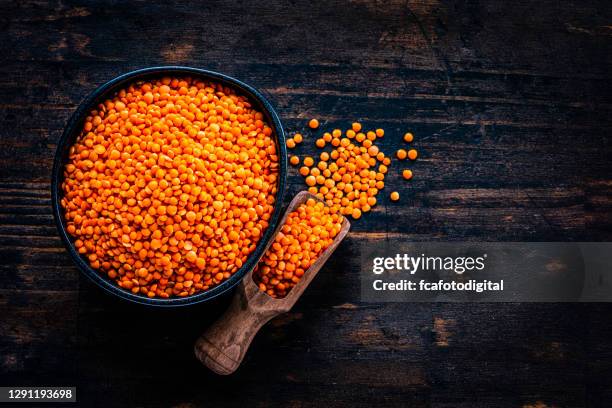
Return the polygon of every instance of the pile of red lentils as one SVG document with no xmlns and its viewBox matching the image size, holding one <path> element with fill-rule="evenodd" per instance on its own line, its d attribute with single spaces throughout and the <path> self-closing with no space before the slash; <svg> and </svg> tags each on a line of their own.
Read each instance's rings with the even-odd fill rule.
<svg viewBox="0 0 612 408">
<path fill-rule="evenodd" d="M 317 159 L 306 155 L 298 172 L 303 176 L 309 192 L 324 200 L 330 206 L 333 213 L 338 213 L 358 219 L 365 213 L 369 212 L 377 203 L 377 195 L 385 186 L 384 180 L 392 159 L 386 156 L 375 143 L 379 139 L 384 137 L 385 133 L 383 129 L 363 131 L 361 123 L 355 122 L 345 133 L 338 129 L 323 133 L 322 137 L 316 139 L 315 145 L 322 150 L 329 144 L 332 148 L 330 152 L 322 151 Z M 412 161 L 417 160 L 418 152 L 414 149 L 400 149 L 395 153 L 398 160 L 408 159 Z M 303 134 L 297 133 L 287 141 L 287 147 L 292 149 L 302 142 Z M 403 169 L 402 173 L 403 179 L 410 180 L 414 176 L 411 169 Z M 300 166 L 300 158 L 296 155 L 292 155 L 289 162 L 295 166 Z M 406 133 L 402 139 L 407 143 L 411 143 L 415 137 L 410 133 Z M 309 123 L 310 129 L 317 129 L 320 123 L 313 118 Z M 390 193 L 391 201 L 398 201 L 400 196 L 396 190 Z"/>
<path fill-rule="evenodd" d="M 90 112 L 80 136 L 71 149 L 64 173 L 62 205 L 65 211 L 68 232 L 74 237 L 76 249 L 88 259 L 92 267 L 99 270 L 126 290 L 149 297 L 189 296 L 208 289 L 227 279 L 243 265 L 268 227 L 277 191 L 278 159 L 271 128 L 247 98 L 218 83 L 210 83 L 191 78 L 167 78 L 147 82 L 140 82 L 125 88 Z"/>
</svg>

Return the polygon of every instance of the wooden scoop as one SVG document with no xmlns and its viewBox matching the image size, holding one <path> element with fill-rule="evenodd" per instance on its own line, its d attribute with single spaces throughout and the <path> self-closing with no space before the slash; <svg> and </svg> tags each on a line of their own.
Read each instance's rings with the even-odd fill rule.
<svg viewBox="0 0 612 408">
<path fill-rule="evenodd" d="M 211 326 L 204 333 L 195 343 L 194 350 L 197 358 L 205 365 L 213 371 L 222 375 L 232 374 L 239 366 L 245 355 L 252 340 L 261 327 L 274 317 L 290 310 L 318 272 L 346 235 L 351 225 L 344 217 L 341 230 L 335 238 L 332 244 L 325 250 L 284 298 L 273 298 L 260 290 L 252 277 L 253 270 L 249 271 L 239 285 L 232 301 L 227 311 Z M 321 201 L 310 193 L 302 191 L 290 203 L 278 227 L 268 245 L 267 250 L 284 224 L 288 214 L 310 198 Z"/>
</svg>

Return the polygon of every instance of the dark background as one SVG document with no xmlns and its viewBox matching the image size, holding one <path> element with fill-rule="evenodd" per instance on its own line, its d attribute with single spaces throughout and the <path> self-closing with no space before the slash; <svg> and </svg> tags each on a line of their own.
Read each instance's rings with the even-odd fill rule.
<svg viewBox="0 0 612 408">
<path fill-rule="evenodd" d="M 612 305 L 602 304 L 369 304 L 359 302 L 359 244 L 397 239 L 455 241 L 608 241 L 612 238 L 611 103 L 612 11 L 608 1 L 310 1 L 172 2 L 1 1 L 0 13 L 0 385 L 77 385 L 79 405 L 168 407 L 225 406 L 336 407 L 408 406 L 459 407 L 605 407 L 612 402 Z M 263 327 L 239 371 L 231 377 L 216 377 L 192 357 L 192 342 L 224 308 L 224 302 L 174 310 L 149 309 L 112 298 L 80 276 L 59 240 L 51 214 L 50 174 L 56 143 L 69 116 L 88 93 L 112 77 L 139 67 L 178 64 L 217 70 L 250 83 L 268 95 L 289 132 L 304 130 L 306 141 L 299 153 L 314 153 L 312 133 L 303 129 L 310 116 L 320 118 L 323 129 L 345 128 L 357 118 L 368 128 L 385 127 L 382 150 L 394 153 L 405 130 L 414 132 L 420 154 L 411 183 L 401 180 L 398 161 L 393 164 L 379 206 L 353 225 L 353 230 L 292 311 Z M 292 167 L 287 198 L 303 188 L 302 179 Z M 391 189 L 399 190 L 403 198 L 396 205 L 387 201 Z"/>
</svg>

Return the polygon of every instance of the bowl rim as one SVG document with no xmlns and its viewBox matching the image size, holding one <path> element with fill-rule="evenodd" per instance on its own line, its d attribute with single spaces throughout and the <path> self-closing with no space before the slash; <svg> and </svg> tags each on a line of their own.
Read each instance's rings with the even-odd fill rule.
<svg viewBox="0 0 612 408">
<path fill-rule="evenodd" d="M 69 119 L 57 144 L 52 171 L 51 194 L 54 220 L 62 241 L 79 270 L 97 285 L 107 292 L 129 301 L 150 306 L 169 307 L 192 305 L 213 299 L 234 288 L 251 269 L 253 269 L 263 254 L 267 244 L 271 239 L 280 219 L 286 187 L 288 164 L 285 133 L 277 112 L 268 100 L 255 88 L 233 77 L 218 72 L 192 67 L 191 66 L 157 66 L 133 70 L 113 78 L 93 90 L 79 105 Z M 233 89 L 245 96 L 260 109 L 273 129 L 279 158 L 279 173 L 275 203 L 268 227 L 243 266 L 230 277 L 217 286 L 191 296 L 165 298 L 151 298 L 123 289 L 97 271 L 77 252 L 71 239 L 66 230 L 66 226 L 60 202 L 62 195 L 61 184 L 64 178 L 63 173 L 68 150 L 80 133 L 85 118 L 90 111 L 104 99 L 128 84 L 140 80 L 159 77 L 165 75 L 195 76 L 221 83 Z"/>
</svg>

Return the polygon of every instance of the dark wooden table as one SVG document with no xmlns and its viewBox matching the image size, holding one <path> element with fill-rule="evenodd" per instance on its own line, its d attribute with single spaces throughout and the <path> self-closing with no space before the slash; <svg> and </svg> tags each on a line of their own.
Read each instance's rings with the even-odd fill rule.
<svg viewBox="0 0 612 408">
<path fill-rule="evenodd" d="M 612 10 L 606 1 L 313 1 L 169 2 L 1 1 L 0 9 L 0 385 L 77 385 L 80 406 L 213 407 L 225 406 L 334 407 L 413 406 L 458 407 L 604 407 L 612 404 L 612 305 L 602 304 L 370 304 L 359 302 L 359 243 L 397 239 L 453 241 L 609 241 L 612 237 L 612 97 Z M 164 64 L 180 64 L 222 71 L 254 85 L 269 96 L 289 131 L 305 130 L 306 119 L 317 116 L 325 128 L 344 127 L 357 118 L 368 127 L 385 127 L 382 149 L 392 154 L 405 130 L 413 131 L 420 154 L 412 183 L 402 182 L 398 163 L 392 166 L 387 184 L 402 192 L 401 204 L 389 204 L 387 191 L 374 211 L 360 220 L 292 312 L 271 322 L 257 337 L 241 369 L 231 377 L 216 377 L 193 359 L 192 342 L 228 302 L 171 310 L 149 309 L 112 298 L 79 275 L 60 242 L 51 215 L 49 184 L 53 155 L 65 122 L 88 92 L 114 76 L 133 69 Z M 292 167 L 287 198 L 305 187 Z M 301 152 L 314 151 L 311 138 Z"/>
</svg>

